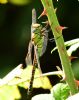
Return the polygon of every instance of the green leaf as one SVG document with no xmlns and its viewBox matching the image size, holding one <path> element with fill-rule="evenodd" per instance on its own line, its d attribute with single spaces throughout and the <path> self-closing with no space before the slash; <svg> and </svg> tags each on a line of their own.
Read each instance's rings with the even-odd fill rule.
<svg viewBox="0 0 79 100">
<path fill-rule="evenodd" d="M 31 2 L 31 0 L 9 0 L 10 3 L 17 5 L 23 5 L 27 4 Z"/>
<path fill-rule="evenodd" d="M 20 92 L 19 94 L 18 86 L 22 87 L 26 89 L 28 88 L 31 76 L 31 74 L 33 66 L 29 65 L 30 66 L 26 66 L 28 67 L 22 70 L 21 67 L 23 66 L 21 64 L 19 65 L 14 69 L 7 75 L 2 79 L 0 81 L 0 100 L 13 100 L 18 99 L 19 100 L 21 97 Z M 41 77 L 41 76 L 40 72 L 36 67 L 35 76 L 36 77 L 40 76 L 39 78 L 35 78 L 33 83 L 33 87 L 36 88 L 40 88 L 41 87 L 45 89 L 51 89 L 52 87 L 52 86 L 49 80 L 45 75 L 45 77 Z M 22 71 L 21 72 L 21 73 L 18 72 Z"/>
<path fill-rule="evenodd" d="M 20 78 L 16 78 L 16 77 L 7 84 L 12 85 L 17 84 L 17 85 L 22 87 L 26 89 L 28 88 L 31 76 L 33 66 L 29 65 L 29 66 L 26 67 L 28 68 L 25 68 L 19 77 Z M 35 78 L 33 83 L 33 87 L 36 88 L 40 88 L 41 87 L 45 89 L 51 89 L 52 87 L 52 86 L 49 80 L 45 75 L 45 77 L 41 77 L 41 74 L 38 68 L 36 68 L 35 73 L 35 77 L 40 76 L 39 78 Z"/>
<path fill-rule="evenodd" d="M 35 88 L 40 88 L 41 87 L 45 89 L 51 89 L 52 87 L 52 86 L 48 78 L 46 77 L 41 77 L 34 79 L 33 86 Z M 29 82 L 31 80 L 27 80 L 31 78 L 32 67 L 34 66 L 27 66 L 27 67 L 24 71 L 22 77 L 22 78 L 26 78 L 26 82 L 24 84 L 26 85 L 22 86 L 28 88 Z M 40 76 L 41 74 L 38 68 L 36 68 L 35 72 L 35 76 L 33 77 Z M 20 84 L 21 85 L 24 83 Z"/>
<path fill-rule="evenodd" d="M 1 5 L 2 4 L 5 4 L 9 1 L 5 0 L 0 0 Z"/>
<path fill-rule="evenodd" d="M 78 43 L 79 43 L 79 38 L 71 40 L 70 40 L 66 42 L 65 43 L 66 46 L 70 46 L 75 44 Z"/>
<path fill-rule="evenodd" d="M 72 68 L 75 78 L 75 79 L 79 80 L 79 59 L 76 59 L 76 60 L 72 62 Z"/>
<path fill-rule="evenodd" d="M 71 46 L 70 47 L 67 52 L 70 57 L 72 53 L 72 52 L 76 51 L 76 50 L 79 46 L 79 38 L 76 39 L 75 39 L 65 42 L 65 44 L 66 48 L 67 46 Z M 57 49 L 59 48 L 55 47 L 51 52 L 52 53 Z"/>
<path fill-rule="evenodd" d="M 71 56 L 72 52 L 76 51 L 79 47 L 79 42 L 77 43 L 72 45 L 67 51 L 68 55 Z"/>
<path fill-rule="evenodd" d="M 52 96 L 56 99 L 54 100 L 66 100 L 66 99 L 69 95 L 70 90 L 67 84 L 61 83 L 56 84 L 51 90 L 51 92 Z"/>
<path fill-rule="evenodd" d="M 13 100 L 18 99 L 18 100 L 22 97 L 21 96 L 20 94 L 17 86 L 11 86 L 5 85 L 1 87 L 0 88 L 0 100 Z"/>
</svg>

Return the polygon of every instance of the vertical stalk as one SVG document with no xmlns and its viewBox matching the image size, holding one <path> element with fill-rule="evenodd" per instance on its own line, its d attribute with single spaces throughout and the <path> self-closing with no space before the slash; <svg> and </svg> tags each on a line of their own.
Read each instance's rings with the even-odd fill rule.
<svg viewBox="0 0 79 100">
<path fill-rule="evenodd" d="M 55 39 L 56 45 L 58 48 L 58 52 L 60 57 L 62 68 L 63 69 L 65 74 L 66 80 L 70 88 L 72 94 L 74 94 L 78 92 L 77 86 L 74 80 L 75 80 L 72 70 L 71 65 L 71 63 L 68 57 L 64 43 L 64 39 L 63 39 L 61 26 L 60 26 L 58 21 L 57 18 L 54 8 L 52 0 L 41 0 L 42 3 L 46 12 L 46 14 L 48 18 L 48 20 L 50 24 L 52 31 L 53 34 Z"/>
<path fill-rule="evenodd" d="M 31 93 L 32 93 L 32 89 L 33 89 L 34 74 L 35 75 L 36 63 L 35 63 L 35 60 L 36 60 L 36 54 L 35 54 L 36 52 L 35 52 L 35 48 L 34 48 L 34 59 L 33 59 L 33 68 L 32 68 L 31 79 L 30 79 L 29 87 L 27 92 L 27 100 L 31 100 L 31 95 L 32 95 Z M 35 24 L 36 23 L 36 10 L 34 9 L 32 10 L 32 24 Z M 29 42 L 29 48 L 31 50 L 31 52 L 29 52 L 29 50 L 28 50 L 28 53 L 32 53 L 32 50 L 33 48 L 32 47 L 34 46 L 34 44 L 32 44 L 32 40 Z M 33 32 L 35 29 L 32 27 L 32 25 L 31 25 L 31 39 L 32 39 L 32 34 L 33 34 Z M 29 60 L 31 60 L 31 54 L 30 54 L 30 56 L 27 55 L 27 57 L 30 57 L 30 59 L 26 58 L 26 61 L 29 61 L 30 62 Z M 30 47 L 31 47 L 31 48 Z M 31 63 L 32 63 L 32 62 Z"/>
</svg>

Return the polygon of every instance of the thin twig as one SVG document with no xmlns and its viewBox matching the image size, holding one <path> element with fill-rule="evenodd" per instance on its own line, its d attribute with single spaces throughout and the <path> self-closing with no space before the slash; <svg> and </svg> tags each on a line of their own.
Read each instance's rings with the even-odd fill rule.
<svg viewBox="0 0 79 100">
<path fill-rule="evenodd" d="M 36 59 L 35 48 L 34 50 L 34 56 L 33 65 L 31 77 L 28 89 L 27 94 L 27 100 L 31 100 L 31 95 L 33 87 L 34 76 L 36 67 L 35 60 L 38 60 Z M 32 24 L 33 24 L 37 23 L 36 22 L 36 12 L 34 8 L 32 11 Z M 32 39 L 33 31 L 36 29 L 32 27 L 32 25 L 31 26 L 31 42 L 34 47 L 34 44 L 32 43 Z"/>
</svg>

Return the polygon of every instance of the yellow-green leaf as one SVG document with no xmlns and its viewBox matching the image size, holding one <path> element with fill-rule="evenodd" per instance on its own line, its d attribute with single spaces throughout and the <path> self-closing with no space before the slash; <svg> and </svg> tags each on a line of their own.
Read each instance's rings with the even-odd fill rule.
<svg viewBox="0 0 79 100">
<path fill-rule="evenodd" d="M 11 86 L 5 85 L 1 87 L 0 88 L 0 100 L 13 100 L 18 99 L 18 100 L 22 97 L 21 96 L 20 94 L 17 86 Z"/>
<path fill-rule="evenodd" d="M 32 72 L 32 70 L 33 66 L 29 65 L 29 66 L 26 67 L 28 68 L 25 68 L 20 76 L 20 78 L 16 78 L 12 80 L 8 83 L 9 85 L 14 84 L 16 84 L 23 87 L 27 89 L 29 85 L 30 80 Z M 35 75 L 34 77 L 36 77 L 40 76 L 39 78 L 35 78 L 33 83 L 33 87 L 36 88 L 40 88 L 41 87 L 45 89 L 51 89 L 52 87 L 52 86 L 49 80 L 46 76 L 42 77 L 41 76 L 41 75 L 39 69 L 36 68 Z"/>
<path fill-rule="evenodd" d="M 0 0 L 1 5 L 2 4 L 5 4 L 9 1 L 5 0 Z"/>
<path fill-rule="evenodd" d="M 10 3 L 17 5 L 23 5 L 27 4 L 31 2 L 31 0 L 9 0 Z"/>
<path fill-rule="evenodd" d="M 51 89 L 52 88 L 52 86 L 49 80 L 46 76 L 45 77 L 41 77 L 41 73 L 40 73 L 39 69 L 36 68 L 36 71 L 35 71 L 35 77 L 37 77 L 40 76 L 39 78 L 36 78 L 34 79 L 33 86 L 34 88 L 39 88 L 41 87 L 45 89 Z M 30 80 L 28 80 L 29 79 L 31 78 L 32 68 L 33 68 L 33 66 L 27 66 L 27 68 L 24 70 L 24 72 L 23 71 L 22 78 L 25 78 L 26 77 L 26 80 L 27 82 L 25 82 L 25 86 L 24 87 L 28 88 Z M 28 81 L 27 81 L 28 80 Z"/>
</svg>

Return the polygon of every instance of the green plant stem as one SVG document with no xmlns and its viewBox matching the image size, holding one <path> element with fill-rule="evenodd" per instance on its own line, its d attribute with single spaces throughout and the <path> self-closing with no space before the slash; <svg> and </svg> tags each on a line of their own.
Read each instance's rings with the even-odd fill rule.
<svg viewBox="0 0 79 100">
<path fill-rule="evenodd" d="M 60 57 L 62 68 L 65 74 L 66 80 L 70 88 L 71 92 L 71 94 L 74 94 L 78 92 L 77 86 L 74 80 L 75 80 L 72 70 L 71 65 L 71 63 L 67 54 L 66 49 L 64 44 L 64 40 L 62 34 L 62 30 L 57 19 L 57 18 L 53 4 L 52 0 L 41 0 L 42 3 L 46 12 L 46 14 L 48 18 L 48 20 L 49 22 L 54 36 L 56 44 L 58 48 L 58 52 Z"/>
</svg>

